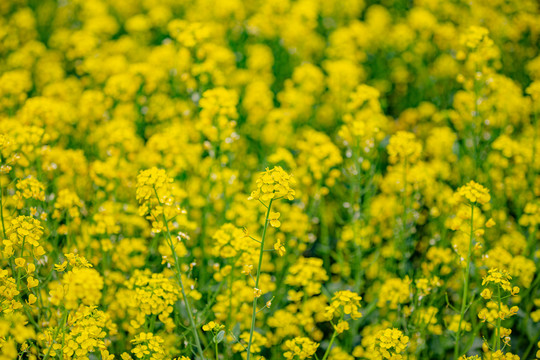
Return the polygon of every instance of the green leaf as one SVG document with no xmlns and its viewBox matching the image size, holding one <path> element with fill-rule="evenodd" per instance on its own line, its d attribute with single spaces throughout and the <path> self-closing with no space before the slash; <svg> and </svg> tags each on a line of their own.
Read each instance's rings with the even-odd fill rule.
<svg viewBox="0 0 540 360">
<path fill-rule="evenodd" d="M 225 331 L 224 330 L 220 330 L 214 337 L 214 342 L 218 344 L 224 339 L 225 335 Z"/>
<path fill-rule="evenodd" d="M 240 324 L 238 323 L 236 323 L 232 331 L 232 332 L 236 338 L 238 338 L 240 334 Z"/>
</svg>

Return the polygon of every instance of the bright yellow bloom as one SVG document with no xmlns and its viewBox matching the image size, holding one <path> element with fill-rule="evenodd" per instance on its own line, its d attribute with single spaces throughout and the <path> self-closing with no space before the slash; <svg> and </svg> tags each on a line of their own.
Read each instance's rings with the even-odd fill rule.
<svg viewBox="0 0 540 360">
<path fill-rule="evenodd" d="M 285 247 L 281 241 L 282 240 L 278 239 L 277 240 L 274 245 L 274 248 L 276 252 L 277 252 L 279 256 L 283 256 L 286 252 L 286 248 Z"/>
<path fill-rule="evenodd" d="M 263 201 L 267 201 L 282 198 L 287 198 L 289 201 L 294 199 L 295 192 L 291 187 L 296 183 L 293 177 L 285 172 L 279 165 L 270 170 L 267 168 L 265 172 L 261 173 L 256 182 L 257 189 L 251 193 L 250 199 L 259 199 Z"/>
<path fill-rule="evenodd" d="M 16 258 L 15 261 L 16 267 L 19 268 L 23 268 L 25 266 L 26 262 L 27 261 L 23 258 Z"/>
<path fill-rule="evenodd" d="M 202 326 L 203 331 L 211 331 L 218 325 L 215 322 L 211 321 L 206 324 Z"/>
<path fill-rule="evenodd" d="M 344 315 L 350 315 L 351 319 L 359 319 L 362 315 L 358 310 L 361 306 L 359 301 L 363 299 L 357 294 L 349 290 L 345 290 L 343 291 L 337 291 L 332 298 L 330 305 L 326 309 L 326 316 L 329 320 L 333 318 L 335 314 L 340 313 Z"/>
<path fill-rule="evenodd" d="M 256 298 L 260 298 L 258 297 L 262 296 L 262 290 L 257 288 L 253 288 L 254 293 L 254 297 Z"/>
<path fill-rule="evenodd" d="M 510 281 L 513 278 L 509 275 L 508 271 L 495 269 L 490 269 L 487 276 L 483 277 L 482 286 L 484 286 L 491 283 L 497 286 L 501 286 L 502 289 L 509 292 L 513 291 Z"/>
<path fill-rule="evenodd" d="M 280 227 L 281 223 L 279 220 L 280 214 L 279 212 L 270 212 L 269 219 L 270 225 L 277 228 Z"/>
<path fill-rule="evenodd" d="M 287 350 L 284 354 L 285 359 L 298 359 L 302 360 L 311 358 L 318 348 L 319 344 L 306 337 L 296 337 L 291 340 L 287 340 L 285 343 L 285 349 Z"/>
<path fill-rule="evenodd" d="M 490 200 L 489 190 L 481 185 L 471 180 L 470 182 L 463 186 L 458 189 L 456 194 L 462 198 L 466 199 L 472 203 L 485 204 L 489 202 Z"/>
<path fill-rule="evenodd" d="M 404 358 L 404 354 L 409 342 L 409 337 L 404 335 L 400 330 L 393 328 L 389 329 L 385 329 L 378 332 L 369 348 L 373 353 L 375 359 L 392 359 L 399 360 Z"/>
<path fill-rule="evenodd" d="M 337 325 L 334 326 L 335 329 L 338 334 L 340 334 L 347 330 L 349 330 L 349 323 L 346 321 L 340 320 Z"/>
<path fill-rule="evenodd" d="M 487 289 L 485 289 L 481 292 L 481 296 L 485 299 L 487 300 L 491 299 L 491 298 L 493 294 L 494 293 L 490 290 L 486 288 Z"/>
<path fill-rule="evenodd" d="M 27 285 L 28 289 L 36 287 L 39 285 L 39 281 L 31 276 L 27 278 Z"/>
<path fill-rule="evenodd" d="M 387 149 L 389 156 L 390 163 L 395 163 L 399 162 L 406 161 L 410 164 L 415 163 L 421 155 L 422 150 L 422 146 L 416 139 L 415 135 L 412 133 L 404 131 L 399 131 L 389 139 L 389 143 Z"/>
</svg>

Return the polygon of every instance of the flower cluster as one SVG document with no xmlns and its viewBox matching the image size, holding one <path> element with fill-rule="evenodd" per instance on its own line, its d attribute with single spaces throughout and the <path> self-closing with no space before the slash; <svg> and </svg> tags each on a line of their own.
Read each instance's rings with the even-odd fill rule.
<svg viewBox="0 0 540 360">
<path fill-rule="evenodd" d="M 511 292 L 513 296 L 519 292 L 519 288 L 516 287 L 512 288 L 510 281 L 512 278 L 507 271 L 495 269 L 490 269 L 487 275 L 483 278 L 482 285 L 483 286 L 490 284 L 496 286 L 494 287 L 498 287 L 507 292 Z"/>
<path fill-rule="evenodd" d="M 387 328 L 389 329 L 380 330 L 375 336 L 372 344 L 369 349 L 374 352 L 373 355 L 374 355 L 373 359 L 393 359 L 398 360 L 406 358 L 404 354 L 409 343 L 409 337 L 404 335 L 403 332 L 395 328 Z"/>
<path fill-rule="evenodd" d="M 337 291 L 333 296 L 331 300 L 330 304 L 326 309 L 326 317 L 330 320 L 337 316 L 343 318 L 344 315 L 349 315 L 351 319 L 356 320 L 362 316 L 358 309 L 361 307 L 360 302 L 362 299 L 358 294 L 353 292 L 349 290 L 345 290 L 341 291 Z"/>
<path fill-rule="evenodd" d="M 417 161 L 422 152 L 422 148 L 421 144 L 417 141 L 415 135 L 412 133 L 403 131 L 399 131 L 394 135 L 390 138 L 389 143 L 387 148 L 389 159 L 391 163 L 403 162 L 405 161 L 412 164 Z"/>
<path fill-rule="evenodd" d="M 291 360 L 296 359 L 300 360 L 307 359 L 311 358 L 316 351 L 319 345 L 306 337 L 296 337 L 293 339 L 285 341 L 285 348 L 288 350 L 284 353 L 284 357 Z"/>
<path fill-rule="evenodd" d="M 136 197 L 139 204 L 139 214 L 146 217 L 152 224 L 152 231 L 158 233 L 165 230 L 169 224 L 169 220 L 185 212 L 176 201 L 175 196 L 176 190 L 173 185 L 173 179 L 169 177 L 164 169 L 159 169 L 154 167 L 150 169 L 141 171 L 137 177 L 137 186 Z"/>
<path fill-rule="evenodd" d="M 166 358 L 164 349 L 163 348 L 164 339 L 159 336 L 155 336 L 154 334 L 150 332 L 146 333 L 142 332 L 136 336 L 131 341 L 135 346 L 131 351 L 137 359 L 143 359 L 160 360 Z"/>
<path fill-rule="evenodd" d="M 502 321 L 516 315 L 519 309 L 517 306 L 508 307 L 505 300 L 510 297 L 515 296 L 519 293 L 520 289 L 516 286 L 512 286 L 511 281 L 512 278 L 507 271 L 491 268 L 483 279 L 482 284 L 486 288 L 481 292 L 481 296 L 488 301 L 485 307 L 480 310 L 477 317 L 483 322 L 487 322 L 490 328 L 495 328 L 495 338 L 494 347 L 490 349 L 494 351 L 493 358 L 498 353 L 498 358 L 504 358 L 512 354 L 505 354 L 501 352 L 501 340 L 505 346 L 510 345 L 512 330 L 502 327 Z"/>
<path fill-rule="evenodd" d="M 3 251 L 4 256 L 11 257 L 17 254 L 20 257 L 28 256 L 39 259 L 46 252 L 40 242 L 41 238 L 43 235 L 43 228 L 38 220 L 34 218 L 26 216 L 19 216 L 10 221 L 10 225 L 6 232 L 7 239 L 3 241 L 4 247 Z"/>
<path fill-rule="evenodd" d="M 488 189 L 477 183 L 471 180 L 470 182 L 463 186 L 458 189 L 456 193 L 456 197 L 460 197 L 465 200 L 470 202 L 470 203 L 483 205 L 489 202 L 491 198 Z"/>
<path fill-rule="evenodd" d="M 267 168 L 265 172 L 261 173 L 256 182 L 257 189 L 251 193 L 250 198 L 257 200 L 268 201 L 281 198 L 286 198 L 289 200 L 294 200 L 295 192 L 292 187 L 296 183 L 293 177 L 285 172 L 279 165 L 271 169 Z"/>
<path fill-rule="evenodd" d="M 540 57 L 537 49 L 540 30 L 538 1 L 399 1 L 91 0 L 0 1 L 0 359 L 132 359 L 333 360 L 486 358 L 499 359 L 532 358 L 540 317 L 540 229 Z"/>
</svg>

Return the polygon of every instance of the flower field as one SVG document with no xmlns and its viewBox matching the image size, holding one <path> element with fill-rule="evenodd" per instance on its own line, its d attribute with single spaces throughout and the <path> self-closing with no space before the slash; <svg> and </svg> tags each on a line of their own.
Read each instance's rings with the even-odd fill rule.
<svg viewBox="0 0 540 360">
<path fill-rule="evenodd" d="M 0 11 L 0 360 L 196 360 L 416 360 L 511 360 L 540 358 L 540 72 L 540 2 L 529 0 L 1 0 Z"/>
</svg>

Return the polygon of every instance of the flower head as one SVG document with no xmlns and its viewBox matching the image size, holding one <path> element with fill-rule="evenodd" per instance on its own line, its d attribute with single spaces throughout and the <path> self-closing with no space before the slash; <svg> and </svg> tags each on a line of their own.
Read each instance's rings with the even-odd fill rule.
<svg viewBox="0 0 540 360">
<path fill-rule="evenodd" d="M 296 337 L 293 339 L 285 342 L 285 347 L 287 351 L 283 354 L 286 359 L 306 359 L 311 358 L 318 348 L 319 344 L 306 337 Z"/>
<path fill-rule="evenodd" d="M 456 195 L 457 196 L 465 199 L 472 203 L 485 204 L 489 202 L 490 200 L 489 190 L 481 185 L 471 180 L 471 181 L 457 190 Z"/>
<path fill-rule="evenodd" d="M 389 143 L 387 149 L 389 155 L 389 159 L 391 163 L 395 163 L 406 160 L 407 162 L 412 163 L 416 162 L 420 156 L 422 151 L 422 147 L 420 143 L 416 139 L 415 135 L 413 133 L 404 131 L 399 131 L 394 135 L 390 138 Z"/>
<path fill-rule="evenodd" d="M 294 199 L 295 192 L 291 187 L 296 183 L 292 175 L 286 173 L 279 165 L 270 170 L 267 168 L 265 172 L 262 173 L 256 181 L 257 189 L 251 193 L 250 199 L 259 199 L 263 201 L 267 201 L 282 198 L 287 198 L 289 201 Z"/>
<path fill-rule="evenodd" d="M 337 291 L 332 298 L 330 305 L 326 308 L 326 312 L 327 318 L 332 319 L 335 313 L 342 313 L 342 315 L 349 315 L 353 319 L 358 319 L 363 315 L 357 310 L 361 307 L 360 303 L 361 297 L 356 293 L 349 290 L 345 290 L 343 291 Z"/>
</svg>

